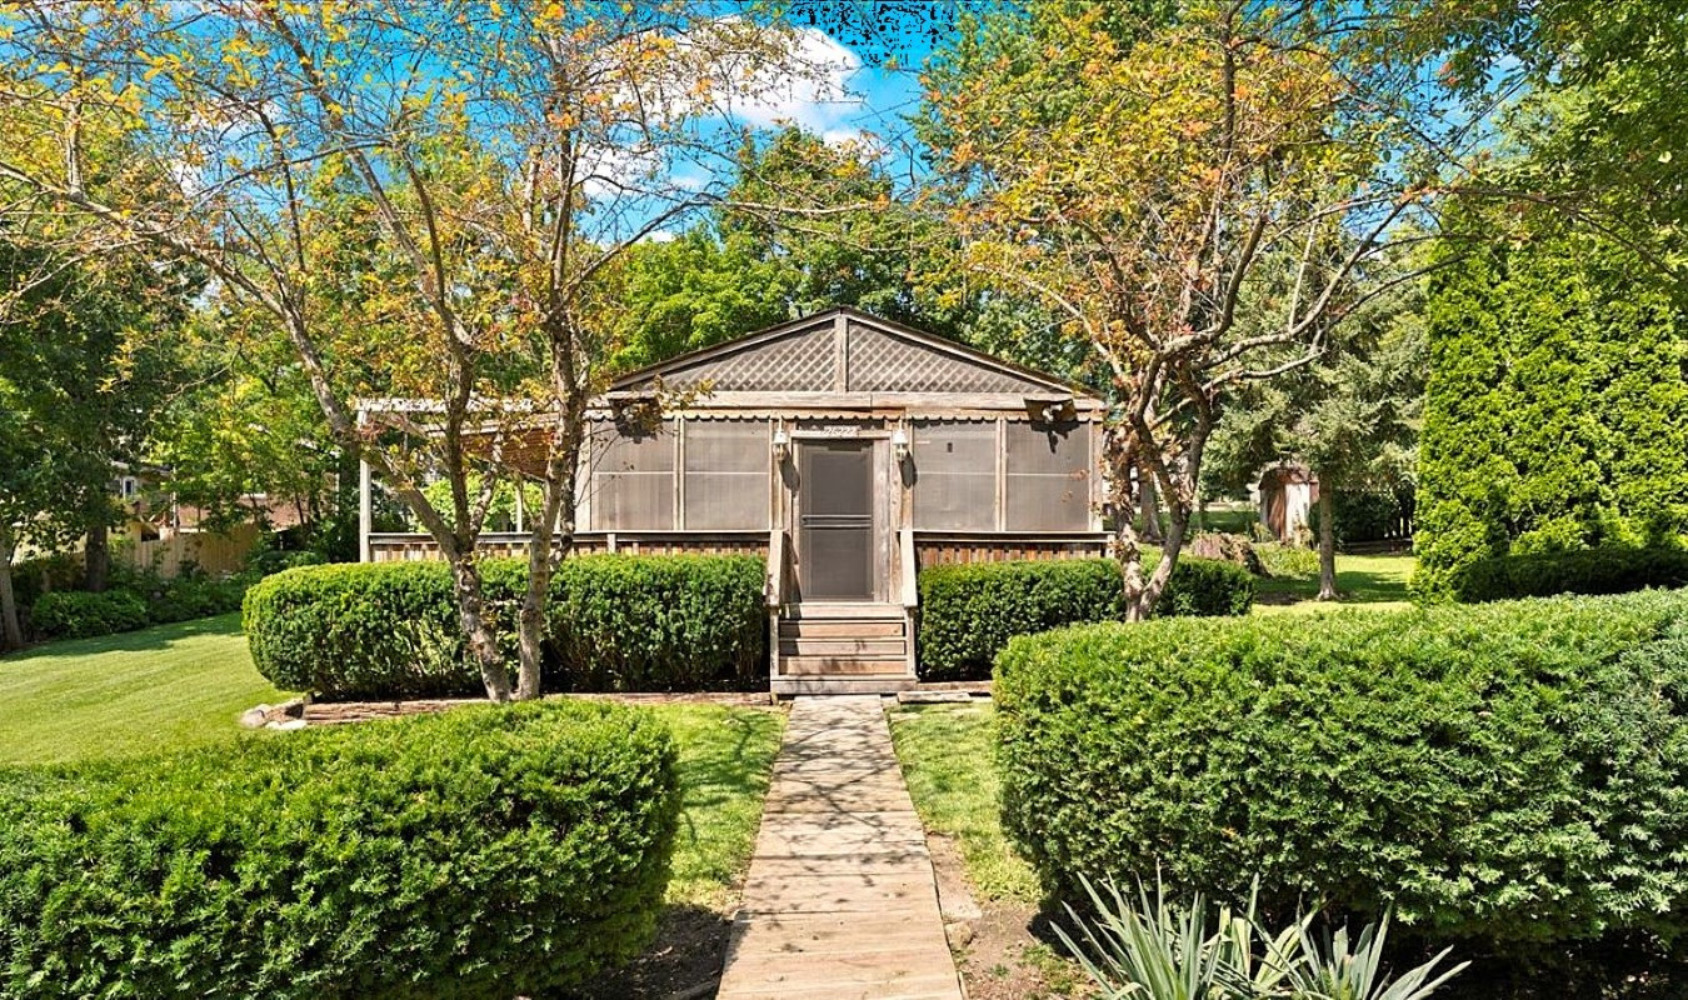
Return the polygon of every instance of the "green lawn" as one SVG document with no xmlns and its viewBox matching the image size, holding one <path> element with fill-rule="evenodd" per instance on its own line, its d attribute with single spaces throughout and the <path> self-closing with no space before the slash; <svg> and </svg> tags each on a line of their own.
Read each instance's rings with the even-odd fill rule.
<svg viewBox="0 0 1688 1000">
<path fill-rule="evenodd" d="M 1035 873 L 1011 848 L 1000 826 L 999 783 L 991 740 L 993 707 L 986 703 L 976 703 L 894 707 L 889 714 L 894 745 L 917 810 L 926 828 L 955 839 L 975 892 L 985 898 L 1036 904 L 1042 895 Z"/>
<path fill-rule="evenodd" d="M 243 738 L 278 738 L 239 728 L 238 714 L 262 702 L 276 703 L 289 697 L 268 684 L 253 668 L 236 614 L 95 639 L 58 642 L 0 660 L 0 764 L 38 764 L 139 754 Z M 675 703 L 651 707 L 671 726 L 680 745 L 684 807 L 669 901 L 721 909 L 747 865 L 785 718 L 778 710 Z"/>
<path fill-rule="evenodd" d="M 101 638 L 52 643 L 24 653 L 0 658 L 0 764 L 32 764 L 137 754 L 238 738 L 251 733 L 238 727 L 238 714 L 262 702 L 276 703 L 289 697 L 266 682 L 251 664 L 237 613 Z"/>
<path fill-rule="evenodd" d="M 683 811 L 668 897 L 671 904 L 690 904 L 721 911 L 749 863 L 774 760 L 784 729 L 786 713 L 772 708 L 761 709 L 698 704 L 666 704 L 652 709 L 665 718 L 680 743 Z"/>
<path fill-rule="evenodd" d="M 1353 555 L 1338 554 L 1337 559 L 1337 578 L 1341 604 L 1379 606 L 1399 609 L 1409 606 L 1407 583 L 1416 562 L 1411 554 Z M 1329 603 L 1316 601 L 1318 579 L 1316 571 L 1309 575 L 1257 579 L 1257 611 L 1314 611 L 1330 607 Z"/>
</svg>

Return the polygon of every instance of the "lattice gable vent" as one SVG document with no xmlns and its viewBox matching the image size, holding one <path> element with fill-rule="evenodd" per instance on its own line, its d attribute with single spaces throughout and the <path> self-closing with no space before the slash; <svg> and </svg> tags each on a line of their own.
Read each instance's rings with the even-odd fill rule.
<svg viewBox="0 0 1688 1000">
<path fill-rule="evenodd" d="M 795 331 L 785 336 L 748 345 L 741 350 L 716 355 L 660 373 L 665 386 L 681 390 L 693 389 L 708 381 L 715 391 L 780 392 L 829 390 L 834 385 L 836 357 L 835 335 L 832 321 L 828 319 L 820 325 Z"/>
<path fill-rule="evenodd" d="M 855 319 L 839 324 L 836 311 L 813 316 L 813 322 L 748 337 L 741 343 L 730 343 L 632 375 L 618 384 L 622 388 L 647 387 L 658 377 L 668 388 L 685 391 L 708 384 L 714 392 L 800 393 L 805 392 L 1024 394 L 1060 389 L 1057 383 L 1042 380 L 928 342 L 929 338 Z"/>
<path fill-rule="evenodd" d="M 847 390 L 865 392 L 999 393 L 1025 393 L 1047 391 L 1046 385 L 948 353 L 858 322 L 850 322 L 849 329 Z"/>
</svg>

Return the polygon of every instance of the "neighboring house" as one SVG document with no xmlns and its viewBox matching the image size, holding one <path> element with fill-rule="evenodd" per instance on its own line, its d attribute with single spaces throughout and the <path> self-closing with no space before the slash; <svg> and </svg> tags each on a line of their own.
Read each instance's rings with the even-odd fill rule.
<svg viewBox="0 0 1688 1000">
<path fill-rule="evenodd" d="M 1285 463 L 1269 467 L 1262 472 L 1256 488 L 1261 522 L 1274 539 L 1284 543 L 1305 544 L 1311 535 L 1311 512 L 1320 495 L 1317 476 L 1305 465 Z"/>
<path fill-rule="evenodd" d="M 623 376 L 596 404 L 575 550 L 632 553 L 751 553 L 768 559 L 772 686 L 778 692 L 898 690 L 915 684 L 913 640 L 919 569 L 941 563 L 1102 555 L 1108 541 L 1101 524 L 1100 399 L 1052 377 L 854 310 L 840 307 Z M 365 519 L 363 558 L 373 561 L 435 557 L 426 534 L 372 534 Z M 526 536 L 486 535 L 488 549 L 516 552 Z M 368 475 L 364 476 L 364 511 L 370 511 Z"/>
</svg>

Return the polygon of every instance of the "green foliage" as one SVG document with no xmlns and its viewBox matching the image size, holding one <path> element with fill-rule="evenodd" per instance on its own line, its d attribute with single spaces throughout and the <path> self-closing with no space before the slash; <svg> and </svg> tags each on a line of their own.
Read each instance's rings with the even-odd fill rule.
<svg viewBox="0 0 1688 1000">
<path fill-rule="evenodd" d="M 1569 594 L 1595 595 L 1624 593 L 1652 587 L 1675 588 L 1688 586 L 1688 551 L 1677 549 L 1625 549 L 1605 548 L 1569 553 L 1549 553 L 1481 559 L 1467 565 L 1450 581 L 1449 594 L 1459 602 L 1478 602 Z"/>
<path fill-rule="evenodd" d="M 545 681 L 550 690 L 690 690 L 736 686 L 765 669 L 767 646 L 762 561 L 749 556 L 585 556 L 565 561 L 553 578 L 549 597 Z M 466 695 L 480 691 L 479 674 L 466 655 L 447 564 L 423 563 L 307 566 L 274 575 L 250 590 L 244 611 L 254 662 L 278 686 L 337 698 Z M 514 655 L 516 613 L 525 587 L 525 561 L 495 560 L 481 564 L 485 586 L 496 629 Z"/>
<path fill-rule="evenodd" d="M 148 624 L 148 606 L 138 595 L 125 590 L 113 590 L 99 593 L 75 591 L 56 591 L 40 596 L 31 609 L 30 620 L 32 631 L 44 638 L 87 638 L 140 629 Z"/>
<path fill-rule="evenodd" d="M 1316 579 L 1319 572 L 1319 555 L 1317 550 L 1275 542 L 1262 542 L 1254 546 L 1267 576 L 1274 579 Z"/>
<path fill-rule="evenodd" d="M 1271 615 L 1221 622 L 1169 620 L 1131 626 L 1099 625 L 1013 640 L 998 662 L 995 692 L 1006 829 L 1051 885 L 1071 889 L 1078 879 L 1162 875 L 1176 888 L 1239 900 L 1257 883 L 1264 913 L 1283 915 L 1307 900 L 1329 901 L 1331 912 L 1377 916 L 1388 909 L 1430 940 L 1477 939 L 1502 951 L 1629 930 L 1673 937 L 1688 910 L 1688 867 L 1680 847 L 1688 838 L 1688 592 L 1652 592 L 1621 597 L 1541 600 L 1391 613 L 1347 612 L 1310 619 Z"/>
<path fill-rule="evenodd" d="M 1081 877 L 1092 919 L 1067 906 L 1077 938 L 1057 923 L 1055 932 L 1107 1000 L 1423 1000 L 1465 968 L 1465 964 L 1437 973 L 1447 951 L 1395 978 L 1383 970 L 1389 919 L 1367 926 L 1352 941 L 1345 926 L 1319 939 L 1312 932 L 1313 917 L 1298 917 L 1277 934 L 1270 933 L 1258 921 L 1252 906 L 1241 912 L 1222 906 L 1214 914 L 1200 892 L 1188 903 L 1168 900 L 1161 885 L 1152 899 L 1142 882 L 1133 897 L 1109 881 L 1099 888 Z"/>
<path fill-rule="evenodd" d="M 1104 621 L 1123 617 L 1121 574 L 1114 560 L 1012 561 L 931 567 L 919 575 L 920 619 L 918 631 L 919 671 L 924 680 L 983 678 L 998 654 L 1014 636 L 1042 632 L 1068 624 Z M 1156 608 L 1157 615 L 1206 615 L 1247 614 L 1253 601 L 1253 579 L 1243 568 L 1222 561 L 1185 558 L 1179 562 Z"/>
<path fill-rule="evenodd" d="M 652 715 L 623 707 L 571 703 L 460 710 L 445 716 L 364 724 L 163 757 L 11 773 L 0 795 L 0 997 L 46 1000 L 92 996 L 261 996 L 281 998 L 497 998 L 546 994 L 590 981 L 599 970 L 635 956 L 651 938 L 669 872 L 679 804 L 674 741 Z"/>
<path fill-rule="evenodd" d="M 631 557 L 601 555 L 565 561 L 552 581 L 548 633 L 556 661 L 552 684 L 585 691 L 699 690 L 743 686 L 767 671 L 767 609 L 764 602 L 765 564 L 758 558 L 697 556 Z"/>
<path fill-rule="evenodd" d="M 162 588 L 151 594 L 147 606 L 148 623 L 161 624 L 185 621 L 233 612 L 240 610 L 247 590 L 253 581 L 251 576 L 239 575 L 218 579 L 210 577 L 202 572 L 183 572 L 162 584 Z"/>
<path fill-rule="evenodd" d="M 1415 591 L 1424 598 L 1444 597 L 1467 565 L 1479 559 L 1534 552 L 1657 545 L 1688 533 L 1688 345 L 1679 309 L 1669 293 L 1649 284 L 1636 257 L 1593 239 L 1566 235 L 1541 235 L 1516 249 L 1496 248 L 1469 254 L 1442 272 L 1433 283 L 1429 313 L 1432 361 L 1418 496 Z"/>
</svg>

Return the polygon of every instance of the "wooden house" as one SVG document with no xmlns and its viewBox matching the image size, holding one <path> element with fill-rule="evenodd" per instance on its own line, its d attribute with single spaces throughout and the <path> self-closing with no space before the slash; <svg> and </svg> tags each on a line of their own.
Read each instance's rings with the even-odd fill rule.
<svg viewBox="0 0 1688 1000">
<path fill-rule="evenodd" d="M 851 309 L 837 308 L 622 376 L 595 405 L 576 550 L 633 553 L 755 553 L 767 559 L 772 688 L 779 693 L 899 690 L 915 684 L 918 571 L 942 563 L 1097 556 L 1106 551 L 1101 522 L 1100 425 L 1105 410 L 1101 400 L 1055 378 Z M 427 536 L 365 532 L 365 559 L 429 558 Z M 518 553 L 525 535 L 491 535 L 484 544 Z"/>
</svg>

